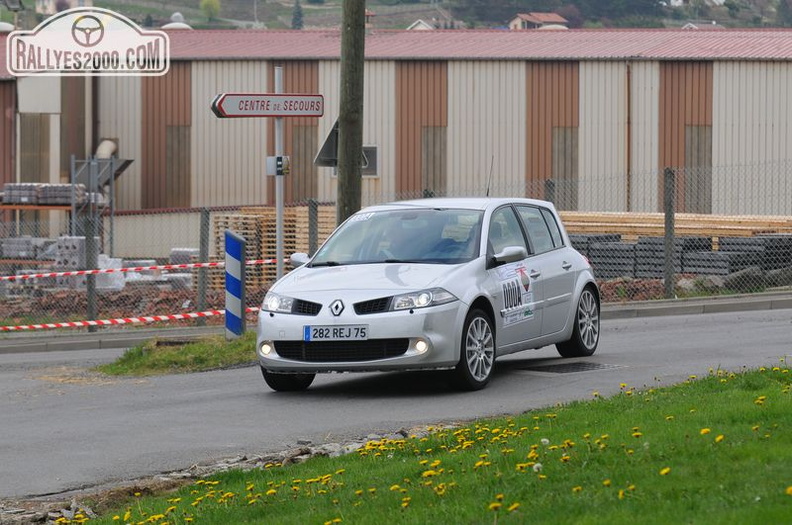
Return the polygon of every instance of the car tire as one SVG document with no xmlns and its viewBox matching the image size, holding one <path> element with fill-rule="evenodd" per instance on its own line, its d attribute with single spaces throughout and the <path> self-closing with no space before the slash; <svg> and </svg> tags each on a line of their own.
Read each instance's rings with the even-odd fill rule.
<svg viewBox="0 0 792 525">
<path fill-rule="evenodd" d="M 261 370 L 265 381 L 270 388 L 276 391 L 282 392 L 299 391 L 304 391 L 311 385 L 315 377 L 315 374 L 284 374 L 269 372 L 262 367 Z"/>
<path fill-rule="evenodd" d="M 490 316 L 482 310 L 474 309 L 469 312 L 466 318 L 461 336 L 460 359 L 454 371 L 454 379 L 457 386 L 464 390 L 479 390 L 485 387 L 489 382 L 494 368 L 495 354 L 495 334 Z"/>
<path fill-rule="evenodd" d="M 573 320 L 574 324 L 572 336 L 569 340 L 555 344 L 560 356 L 567 358 L 592 356 L 595 352 L 599 341 L 600 325 L 600 306 L 596 295 L 591 287 L 585 287 L 579 297 Z"/>
</svg>

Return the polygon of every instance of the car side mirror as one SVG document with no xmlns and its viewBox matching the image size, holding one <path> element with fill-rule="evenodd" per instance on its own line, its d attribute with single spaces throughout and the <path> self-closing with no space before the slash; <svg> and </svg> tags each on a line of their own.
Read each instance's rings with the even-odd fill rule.
<svg viewBox="0 0 792 525">
<path fill-rule="evenodd" d="M 491 262 L 488 266 L 490 268 L 513 262 L 522 260 L 528 257 L 528 254 L 525 248 L 521 246 L 506 246 L 503 250 L 492 257 Z"/>
<path fill-rule="evenodd" d="M 298 267 L 307 264 L 310 260 L 310 256 L 306 253 L 299 252 L 297 253 L 293 253 L 290 257 L 290 263 L 293 267 L 297 268 Z"/>
</svg>

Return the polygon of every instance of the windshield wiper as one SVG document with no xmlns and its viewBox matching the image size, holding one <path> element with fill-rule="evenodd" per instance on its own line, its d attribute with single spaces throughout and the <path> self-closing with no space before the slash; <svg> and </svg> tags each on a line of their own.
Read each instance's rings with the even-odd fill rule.
<svg viewBox="0 0 792 525">
<path fill-rule="evenodd" d="M 314 267 L 322 267 L 326 266 L 330 267 L 339 266 L 343 264 L 345 264 L 335 261 L 323 261 L 325 262 L 313 263 L 309 266 Z"/>
</svg>

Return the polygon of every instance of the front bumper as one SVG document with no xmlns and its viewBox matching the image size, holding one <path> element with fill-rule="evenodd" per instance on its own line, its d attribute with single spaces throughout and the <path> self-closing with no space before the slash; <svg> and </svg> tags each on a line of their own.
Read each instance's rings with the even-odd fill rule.
<svg viewBox="0 0 792 525">
<path fill-rule="evenodd" d="M 259 311 L 256 351 L 261 366 L 264 370 L 286 373 L 305 373 L 439 369 L 453 368 L 459 360 L 459 349 L 466 308 L 459 300 L 448 304 L 419 309 L 363 315 L 346 315 L 335 317 L 328 313 L 315 316 L 307 316 Z M 317 326 L 358 325 L 367 325 L 369 345 L 357 342 L 348 345 L 336 340 L 331 346 L 341 351 L 326 359 L 318 345 L 302 344 L 305 325 Z M 403 353 L 390 357 L 371 358 L 370 355 L 357 358 L 355 347 L 375 346 L 375 342 L 397 340 L 406 347 Z M 278 354 L 278 344 L 287 341 L 292 349 L 302 346 L 302 357 L 298 357 L 286 358 Z M 271 350 L 267 355 L 262 351 L 263 344 L 269 346 Z"/>
</svg>

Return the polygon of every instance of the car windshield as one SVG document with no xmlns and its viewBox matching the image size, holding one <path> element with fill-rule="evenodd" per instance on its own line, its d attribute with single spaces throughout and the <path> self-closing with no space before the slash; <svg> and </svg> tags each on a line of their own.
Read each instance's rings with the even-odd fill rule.
<svg viewBox="0 0 792 525">
<path fill-rule="evenodd" d="M 449 209 L 427 209 L 390 210 L 370 212 L 362 211 L 349 218 L 321 247 L 312 261 L 310 266 L 332 266 L 339 265 L 406 262 L 444 264 L 457 264 L 470 261 L 479 255 L 481 225 L 483 212 L 475 210 Z"/>
</svg>

